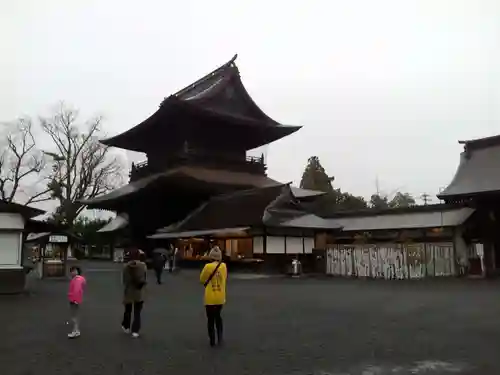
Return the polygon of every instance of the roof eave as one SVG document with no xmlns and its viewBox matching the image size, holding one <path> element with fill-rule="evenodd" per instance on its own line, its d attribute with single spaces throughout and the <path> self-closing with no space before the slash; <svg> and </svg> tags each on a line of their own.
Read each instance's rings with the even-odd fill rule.
<svg viewBox="0 0 500 375">
<path fill-rule="evenodd" d="M 468 140 L 459 140 L 458 143 L 467 147 L 474 148 L 484 148 L 489 147 L 496 146 L 500 145 L 500 135 L 496 135 L 488 137 L 487 137 Z"/>
<path fill-rule="evenodd" d="M 18 213 L 26 219 L 30 219 L 42 215 L 46 213 L 46 211 L 33 207 L 13 202 L 9 202 L 0 200 L 0 213 Z"/>
</svg>

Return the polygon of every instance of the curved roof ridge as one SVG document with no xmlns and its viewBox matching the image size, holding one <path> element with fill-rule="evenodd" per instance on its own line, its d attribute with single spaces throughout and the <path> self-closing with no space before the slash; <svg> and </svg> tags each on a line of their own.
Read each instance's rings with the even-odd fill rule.
<svg viewBox="0 0 500 375">
<path fill-rule="evenodd" d="M 206 120 L 212 125 L 222 126 L 241 125 L 268 128 L 264 131 L 255 131 L 251 127 L 244 131 L 253 136 L 250 137 L 240 136 L 241 147 L 249 150 L 275 141 L 293 133 L 301 128 L 300 126 L 285 126 L 273 119 L 260 108 L 249 94 L 242 81 L 238 68 L 235 63 L 236 54 L 232 59 L 208 74 L 173 94 L 164 98 L 158 109 L 145 120 L 123 132 L 100 140 L 104 145 L 141 152 L 145 152 L 152 147 L 149 140 L 154 139 L 159 132 L 173 131 L 183 125 L 182 119 L 187 119 L 188 125 L 197 127 Z M 242 134 L 235 128 L 232 132 Z M 201 116 L 201 123 L 199 120 L 197 116 Z"/>
<path fill-rule="evenodd" d="M 500 135 L 495 135 L 487 137 L 467 140 L 459 140 L 458 143 L 464 145 L 465 150 L 466 149 L 473 149 L 486 148 L 500 145 Z"/>
<path fill-rule="evenodd" d="M 203 83 L 211 78 L 218 73 L 219 73 L 229 67 L 232 66 L 237 67 L 234 63 L 238 55 L 236 53 L 230 60 L 221 66 L 212 71 L 196 81 L 192 83 L 180 90 L 176 92 L 173 96 L 181 96 L 185 94 L 195 87 Z"/>
</svg>

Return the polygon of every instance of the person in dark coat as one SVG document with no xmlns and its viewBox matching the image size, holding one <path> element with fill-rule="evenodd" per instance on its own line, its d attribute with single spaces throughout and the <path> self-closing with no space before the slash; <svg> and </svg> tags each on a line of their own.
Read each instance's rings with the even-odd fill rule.
<svg viewBox="0 0 500 375">
<path fill-rule="evenodd" d="M 173 269 L 174 261 L 175 249 L 173 245 L 171 243 L 170 245 L 167 252 L 168 269 L 169 273 L 172 273 Z"/>
<path fill-rule="evenodd" d="M 141 255 L 139 249 L 133 249 L 129 252 L 128 261 L 125 265 L 122 274 L 123 288 L 124 286 L 123 293 L 124 313 L 122 323 L 122 328 L 125 333 L 129 333 L 132 332 L 132 337 L 137 338 L 141 327 L 141 314 L 144 302 L 144 298 L 147 280 L 147 267 L 145 263 L 140 260 Z M 132 320 L 132 312 L 134 316 Z"/>
<path fill-rule="evenodd" d="M 166 257 L 165 252 L 161 251 L 164 249 L 157 249 L 153 254 L 153 258 L 152 262 L 153 268 L 154 269 L 157 281 L 158 284 L 162 284 L 162 278 L 161 280 L 163 270 L 165 267 L 166 261 Z"/>
</svg>

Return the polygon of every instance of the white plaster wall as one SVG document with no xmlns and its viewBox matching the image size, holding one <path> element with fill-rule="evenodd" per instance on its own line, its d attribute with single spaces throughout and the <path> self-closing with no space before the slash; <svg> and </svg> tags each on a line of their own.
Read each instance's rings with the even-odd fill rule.
<svg viewBox="0 0 500 375">
<path fill-rule="evenodd" d="M 0 230 L 4 229 L 7 230 L 23 230 L 24 228 L 24 221 L 23 217 L 19 214 L 13 213 L 0 213 Z"/>
<path fill-rule="evenodd" d="M 286 240 L 286 253 L 289 254 L 301 254 L 304 252 L 303 243 L 303 238 L 301 237 L 286 237 L 285 242 Z"/>
<path fill-rule="evenodd" d="M 259 237 L 253 237 L 253 253 L 256 254 L 263 254 L 264 252 L 263 241 L 263 237 L 261 236 L 257 236 Z"/>
<path fill-rule="evenodd" d="M 266 252 L 269 254 L 285 254 L 285 238 L 281 236 L 266 236 Z"/>
<path fill-rule="evenodd" d="M 21 267 L 21 232 L 0 232 L 0 269 L 11 268 L 17 268 Z"/>
<path fill-rule="evenodd" d="M 315 244 L 314 237 L 305 237 L 303 238 L 304 244 L 304 250 L 305 254 L 312 254 L 313 250 Z"/>
</svg>

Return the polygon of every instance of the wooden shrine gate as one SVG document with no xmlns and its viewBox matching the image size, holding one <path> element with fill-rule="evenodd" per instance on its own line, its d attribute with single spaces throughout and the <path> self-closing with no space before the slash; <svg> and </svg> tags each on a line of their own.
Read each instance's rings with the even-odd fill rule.
<svg viewBox="0 0 500 375">
<path fill-rule="evenodd" d="M 326 250 L 326 274 L 334 276 L 397 279 L 420 279 L 426 277 L 439 277 L 455 275 L 455 263 L 452 243 L 414 243 L 410 244 L 350 245 L 335 245 Z"/>
</svg>

